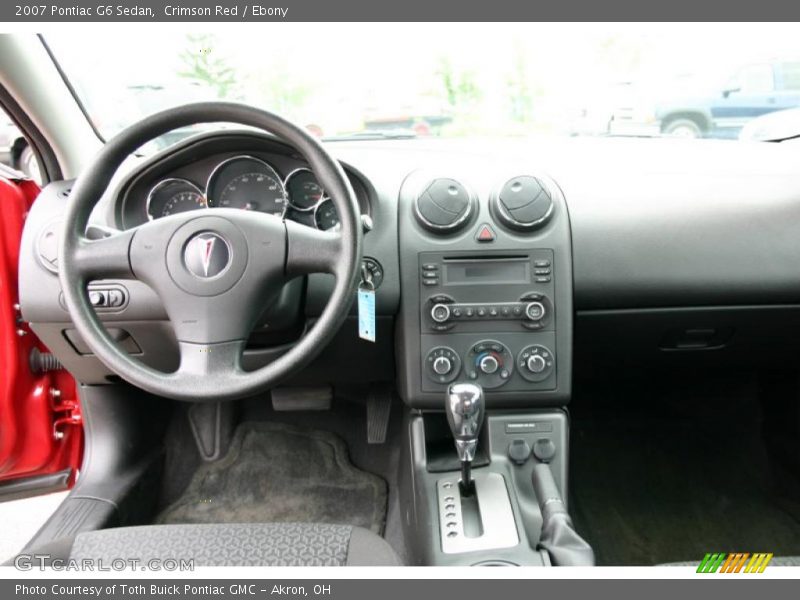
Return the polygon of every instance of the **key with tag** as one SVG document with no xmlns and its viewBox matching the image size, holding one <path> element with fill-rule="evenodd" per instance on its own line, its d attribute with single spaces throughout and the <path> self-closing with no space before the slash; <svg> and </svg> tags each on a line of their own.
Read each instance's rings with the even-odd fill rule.
<svg viewBox="0 0 800 600">
<path fill-rule="evenodd" d="M 359 337 L 370 342 L 375 342 L 376 338 L 375 326 L 376 328 L 375 308 L 376 302 L 374 284 L 373 286 L 371 275 L 368 270 L 362 267 L 362 280 L 359 285 L 357 294 L 358 300 L 358 315 Z"/>
</svg>

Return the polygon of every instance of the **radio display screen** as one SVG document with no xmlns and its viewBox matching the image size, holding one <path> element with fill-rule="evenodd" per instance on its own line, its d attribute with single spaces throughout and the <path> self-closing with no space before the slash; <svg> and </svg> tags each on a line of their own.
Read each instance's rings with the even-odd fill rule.
<svg viewBox="0 0 800 600">
<path fill-rule="evenodd" d="M 445 269 L 445 285 L 492 284 L 522 284 L 530 282 L 530 262 L 526 258 L 516 260 L 491 260 L 469 261 L 446 261 L 444 265 Z"/>
</svg>

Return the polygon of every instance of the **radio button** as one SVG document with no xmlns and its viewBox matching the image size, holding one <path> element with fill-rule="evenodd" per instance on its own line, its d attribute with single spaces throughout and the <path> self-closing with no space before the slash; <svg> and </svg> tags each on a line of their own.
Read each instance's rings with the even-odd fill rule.
<svg viewBox="0 0 800 600">
<path fill-rule="evenodd" d="M 423 279 L 422 283 L 426 286 L 434 286 L 438 284 L 438 279 Z"/>
<path fill-rule="evenodd" d="M 450 316 L 450 308 L 445 304 L 439 303 L 435 304 L 431 310 L 431 319 L 437 323 L 444 323 L 449 320 Z"/>
<path fill-rule="evenodd" d="M 546 311 L 544 304 L 537 301 L 528 303 L 525 309 L 525 313 L 528 319 L 535 321 L 540 321 L 545 317 Z"/>
</svg>

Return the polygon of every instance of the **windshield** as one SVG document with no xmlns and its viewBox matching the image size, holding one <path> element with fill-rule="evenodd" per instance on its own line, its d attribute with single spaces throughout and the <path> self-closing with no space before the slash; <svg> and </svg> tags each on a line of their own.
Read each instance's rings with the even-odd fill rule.
<svg viewBox="0 0 800 600">
<path fill-rule="evenodd" d="M 799 134 L 796 107 L 800 107 L 800 37 L 794 24 L 634 24 L 417 24 L 400 27 L 395 24 L 283 24 L 230 29 L 219 26 L 213 33 L 152 26 L 147 37 L 111 27 L 99 35 L 76 36 L 71 33 L 48 35 L 46 40 L 100 133 L 107 138 L 151 112 L 188 102 L 215 99 L 244 102 L 276 112 L 325 138 L 495 137 L 549 135 L 757 139 L 787 137 Z M 154 147 L 162 147 L 199 130 L 187 127 L 161 139 Z M 769 116 L 769 128 L 758 125 Z"/>
</svg>

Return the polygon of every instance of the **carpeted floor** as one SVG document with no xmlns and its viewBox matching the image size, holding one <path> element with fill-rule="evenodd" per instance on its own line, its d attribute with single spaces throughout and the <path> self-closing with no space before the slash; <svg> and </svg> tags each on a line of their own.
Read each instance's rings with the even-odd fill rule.
<svg viewBox="0 0 800 600">
<path fill-rule="evenodd" d="M 238 427 L 228 454 L 216 463 L 200 465 L 182 495 L 158 516 L 156 523 L 283 522 L 310 522 L 357 525 L 381 534 L 385 525 L 387 500 L 387 484 L 382 478 L 358 469 L 350 462 L 345 442 L 334 433 L 300 429 L 285 424 L 264 422 L 244 422 Z"/>
<path fill-rule="evenodd" d="M 727 419 L 721 410 L 715 418 L 705 418 L 642 414 L 629 416 L 622 411 L 614 415 L 573 421 L 570 468 L 570 507 L 577 529 L 594 547 L 599 565 L 650 565 L 677 561 L 698 560 L 707 552 L 771 552 L 777 555 L 800 555 L 800 513 L 796 504 L 775 494 L 771 480 L 772 474 L 761 438 L 757 411 L 742 412 Z"/>
</svg>

